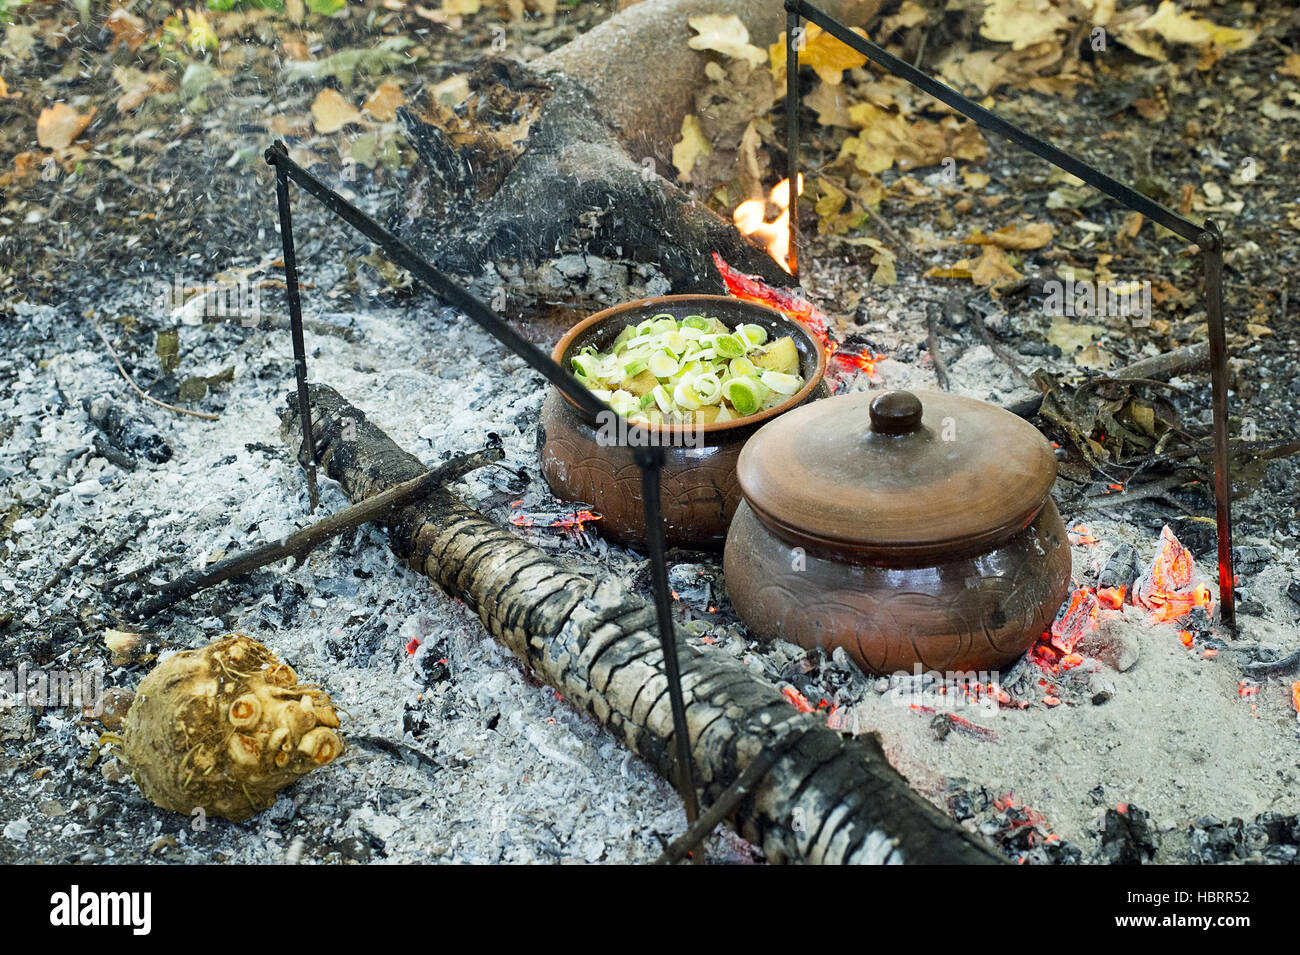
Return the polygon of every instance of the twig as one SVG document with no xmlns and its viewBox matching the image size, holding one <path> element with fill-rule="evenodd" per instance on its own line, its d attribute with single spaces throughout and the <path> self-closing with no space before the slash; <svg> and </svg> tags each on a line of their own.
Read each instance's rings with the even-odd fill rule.
<svg viewBox="0 0 1300 955">
<path fill-rule="evenodd" d="M 939 348 L 936 326 L 940 307 L 932 302 L 926 309 L 927 321 L 927 348 L 934 367 L 936 378 L 941 388 L 945 391 L 949 391 L 949 382 L 946 365 Z"/>
<path fill-rule="evenodd" d="M 178 407 L 159 400 L 145 393 L 134 381 L 125 369 L 108 339 L 96 323 L 94 329 L 107 349 L 121 375 L 141 399 L 163 408 L 177 413 L 196 417 L 207 420 L 218 420 L 219 416 L 215 414 L 194 411 Z"/>
<path fill-rule="evenodd" d="M 330 538 L 364 523 L 386 519 L 398 508 L 423 498 L 439 486 L 503 457 L 503 449 L 498 441 L 480 451 L 458 456 L 431 470 L 296 531 L 280 542 L 270 543 L 223 560 L 203 570 L 190 570 L 160 588 L 154 596 L 140 606 L 134 616 L 144 620 L 206 588 L 290 557 L 299 565 L 315 547 Z"/>
<path fill-rule="evenodd" d="M 971 305 L 970 310 L 974 316 L 973 323 L 977 333 L 985 345 L 1024 383 L 1032 387 L 1036 386 L 1034 379 L 1021 368 L 1019 362 L 1010 351 L 1000 344 L 996 342 L 986 324 L 983 311 Z"/>
<path fill-rule="evenodd" d="M 1300 666 L 1300 650 L 1296 650 L 1287 656 L 1275 661 L 1260 661 L 1243 666 L 1243 671 L 1250 676 L 1254 677 L 1274 675 L 1279 675 L 1290 672 Z"/>
<path fill-rule="evenodd" d="M 725 819 L 731 814 L 745 797 L 751 793 L 791 746 L 801 737 L 801 733 L 795 733 L 777 745 L 764 747 L 732 784 L 679 837 L 671 842 L 656 861 L 655 865 L 669 865 L 677 863 L 691 853 Z"/>
<path fill-rule="evenodd" d="M 907 254 L 915 263 L 924 268 L 928 266 L 926 260 L 910 246 L 904 238 L 875 210 L 869 204 L 863 203 L 863 207 L 873 221 L 890 241 L 892 245 L 897 247 Z"/>
<path fill-rule="evenodd" d="M 1149 358 L 1141 359 L 1116 371 L 1113 376 L 1099 376 L 1086 383 L 1087 387 L 1127 379 L 1145 379 L 1151 382 L 1161 382 L 1189 371 L 1193 371 L 1206 366 L 1209 360 L 1208 343 L 1199 343 L 1175 349 Z M 1002 406 L 1022 418 L 1031 418 L 1039 411 L 1043 398 L 1043 393 L 1035 388 L 1035 394 L 1023 394 Z"/>
<path fill-rule="evenodd" d="M 73 551 L 64 564 L 32 595 L 32 601 L 40 598 L 60 581 L 64 576 L 82 557 L 89 549 L 93 541 L 89 541 Z"/>
</svg>

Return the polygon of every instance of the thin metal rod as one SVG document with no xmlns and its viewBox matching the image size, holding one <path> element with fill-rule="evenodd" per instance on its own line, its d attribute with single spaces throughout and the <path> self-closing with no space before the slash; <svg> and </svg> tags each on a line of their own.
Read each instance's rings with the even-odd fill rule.
<svg viewBox="0 0 1300 955">
<path fill-rule="evenodd" d="M 799 14 L 893 74 L 906 80 L 974 121 L 980 126 L 1016 143 L 1031 152 L 1074 175 L 1130 208 L 1187 239 L 1198 244 L 1203 228 L 1097 169 L 1000 117 L 852 31 L 846 26 L 805 0 L 788 0 L 787 8 L 793 3 Z"/>
<path fill-rule="evenodd" d="M 1220 600 L 1220 620 L 1235 631 L 1235 580 L 1232 549 L 1231 518 L 1231 485 L 1228 443 L 1228 412 L 1227 403 L 1228 375 L 1223 295 L 1223 248 L 1222 233 L 1215 221 L 1207 220 L 1201 242 L 1203 248 L 1211 377 L 1214 462 L 1214 486 L 1216 506 L 1217 550 Z"/>
<path fill-rule="evenodd" d="M 282 226 L 288 222 L 287 178 L 291 178 L 333 212 L 381 247 L 394 263 L 408 270 L 441 298 L 456 307 L 540 373 L 595 421 L 612 411 L 542 351 L 522 337 L 494 311 L 446 275 L 429 264 L 408 245 L 289 158 L 283 143 L 277 142 L 265 151 L 266 162 L 276 167 Z M 632 447 L 642 474 L 643 505 L 659 635 L 664 656 L 676 742 L 679 790 L 684 800 L 688 820 L 693 822 L 699 817 L 699 803 L 690 756 L 690 746 L 666 568 L 666 546 L 660 497 L 660 472 L 665 456 L 656 436 L 629 421 L 628 445 Z M 286 267 L 291 260 L 292 247 L 286 238 Z M 298 288 L 294 280 L 291 316 Z M 305 383 L 300 384 L 300 403 L 305 395 Z"/>
<path fill-rule="evenodd" d="M 406 243 L 353 205 L 291 159 L 282 143 L 276 142 L 266 152 L 266 159 L 328 208 L 382 248 L 390 260 L 409 271 L 441 298 L 460 310 L 546 378 L 593 420 L 609 409 L 546 354 L 524 338 L 488 306 L 445 274 L 428 263 Z"/>
<path fill-rule="evenodd" d="M 799 120 L 800 100 L 798 83 L 799 61 L 799 51 L 802 33 L 797 0 L 786 0 L 787 18 L 786 38 L 787 52 L 786 131 L 787 164 L 786 171 L 789 193 L 788 216 L 788 269 L 797 281 L 799 272 L 798 263 L 799 230 L 798 221 L 800 168 L 799 163 Z"/>
<path fill-rule="evenodd" d="M 284 168 L 276 165 L 277 199 L 286 282 L 299 410 L 303 433 L 303 440 L 299 455 L 300 460 L 305 452 L 307 460 L 306 468 L 309 496 L 309 513 L 314 511 L 318 503 L 316 460 L 307 386 L 307 369 L 294 241 L 292 233 L 291 209 L 287 177 Z"/>
<path fill-rule="evenodd" d="M 647 533 L 647 549 L 655 598 L 659 636 L 665 664 L 674 730 L 677 768 L 677 787 L 684 801 L 688 821 L 693 823 L 699 818 L 700 810 L 691 757 L 689 733 L 682 690 L 675 629 L 673 622 L 666 565 L 666 548 L 660 502 L 661 485 L 660 472 L 663 461 L 663 448 L 645 448 L 637 455 L 642 477 L 642 491 Z"/>
<path fill-rule="evenodd" d="M 1216 511 L 1221 621 L 1235 630 L 1235 602 L 1230 509 L 1231 483 L 1228 454 L 1227 359 L 1222 285 L 1223 247 L 1221 230 L 1211 220 L 1200 226 L 1093 167 L 971 101 L 948 86 L 870 42 L 806 0 L 785 0 L 788 24 L 797 13 L 891 73 L 916 86 L 976 122 L 981 127 L 1015 143 L 1202 248 L 1204 259 L 1211 370 Z M 797 100 L 797 86 L 787 78 L 787 111 L 794 110 Z"/>
</svg>

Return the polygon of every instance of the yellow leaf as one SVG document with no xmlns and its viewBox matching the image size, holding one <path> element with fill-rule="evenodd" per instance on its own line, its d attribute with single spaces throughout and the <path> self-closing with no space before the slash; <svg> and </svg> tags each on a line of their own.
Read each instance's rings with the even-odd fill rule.
<svg viewBox="0 0 1300 955">
<path fill-rule="evenodd" d="M 1003 249 L 1018 250 L 1030 250 L 1042 248 L 1050 242 L 1054 234 L 1052 225 L 1045 223 L 1033 223 L 1023 226 L 1012 224 L 987 235 L 976 229 L 968 239 L 963 240 L 964 244 L 994 245 Z"/>
<path fill-rule="evenodd" d="M 479 12 L 481 8 L 481 0 L 442 0 L 441 8 L 443 12 L 449 16 L 460 16 L 472 14 Z"/>
<path fill-rule="evenodd" d="M 1105 328 L 1099 325 L 1082 323 L 1074 324 L 1064 318 L 1054 320 L 1046 335 L 1047 342 L 1059 348 L 1064 354 L 1071 355 L 1093 343 L 1094 339 L 1105 332 Z"/>
<path fill-rule="evenodd" d="M 825 83 L 836 85 L 841 82 L 843 70 L 863 67 L 867 58 L 829 34 L 824 33 L 819 26 L 809 23 L 805 27 L 804 48 L 798 53 L 799 65 L 811 67 Z M 787 40 L 784 33 L 769 49 L 772 63 L 771 72 L 776 79 L 782 79 L 785 73 Z M 865 39 L 868 35 L 859 28 L 852 29 Z"/>
<path fill-rule="evenodd" d="M 1068 16 L 1050 0 L 989 0 L 984 12 L 980 33 L 987 39 L 997 42 L 1011 43 L 1014 50 L 1019 50 L 1036 43 L 1055 40 L 1057 32 L 1068 30 L 1071 25 Z"/>
<path fill-rule="evenodd" d="M 37 140 L 42 147 L 55 151 L 65 150 L 80 135 L 93 119 L 96 110 L 93 106 L 88 114 L 78 114 L 76 110 L 67 104 L 60 102 L 43 110 L 37 119 Z"/>
<path fill-rule="evenodd" d="M 754 68 L 766 62 L 767 55 L 762 49 L 749 43 L 749 33 L 743 22 L 735 15 L 723 16 L 708 14 L 688 18 L 688 24 L 699 34 L 688 41 L 690 49 L 719 52 L 729 57 L 747 60 Z"/>
<path fill-rule="evenodd" d="M 330 87 L 321 90 L 311 107 L 315 127 L 318 132 L 324 134 L 337 132 L 345 126 L 359 121 L 362 115 L 338 92 Z"/>
<path fill-rule="evenodd" d="M 681 130 L 681 139 L 673 147 L 672 159 L 682 181 L 689 182 L 691 173 L 698 159 L 711 153 L 711 146 L 703 134 L 699 117 L 689 113 L 682 121 Z"/>
<path fill-rule="evenodd" d="M 1179 13 L 1173 0 L 1163 0 L 1156 12 L 1136 26 L 1138 30 L 1153 31 L 1168 42 L 1189 44 L 1199 46 L 1212 43 L 1233 50 L 1240 50 L 1252 44 L 1257 35 L 1252 31 L 1220 26 L 1210 21 L 1198 18 L 1191 14 Z"/>
<path fill-rule="evenodd" d="M 872 278 L 874 284 L 886 287 L 896 285 L 898 280 L 895 266 L 895 257 L 891 254 L 879 254 L 872 259 L 878 265 Z"/>
<path fill-rule="evenodd" d="M 971 272 L 971 279 L 974 284 L 984 286 L 999 284 L 1004 281 L 1017 281 L 1023 277 L 1011 264 L 1004 250 L 994 245 L 984 245 L 982 249 L 982 256 Z"/>
<path fill-rule="evenodd" d="M 363 105 L 362 109 L 375 119 L 384 122 L 392 121 L 395 117 L 396 109 L 404 105 L 406 101 L 400 85 L 390 81 L 385 81 L 367 98 Z"/>
</svg>

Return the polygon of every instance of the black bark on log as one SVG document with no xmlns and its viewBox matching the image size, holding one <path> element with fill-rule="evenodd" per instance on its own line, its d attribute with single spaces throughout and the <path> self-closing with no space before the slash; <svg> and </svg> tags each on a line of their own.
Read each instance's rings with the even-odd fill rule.
<svg viewBox="0 0 1300 955">
<path fill-rule="evenodd" d="M 817 717 L 796 711 L 775 687 L 757 678 L 735 658 L 688 641 L 681 644 L 681 666 L 693 756 L 705 806 L 712 804 L 767 747 L 783 753 L 770 772 L 738 806 L 728 823 L 775 862 L 842 863 L 994 863 L 1001 857 L 914 792 L 886 760 L 876 737 L 851 737 L 831 730 Z M 477 612 L 486 629 L 541 679 L 588 712 L 667 778 L 673 773 L 672 723 L 653 608 L 614 579 L 593 580 L 571 573 L 551 557 L 466 507 L 444 487 L 422 501 L 404 508 L 389 522 L 390 547 L 413 567 Z M 329 386 L 311 385 L 310 392 L 315 441 L 323 470 L 356 502 L 427 470 Z M 291 395 L 282 417 L 286 444 L 298 449 L 297 403 Z"/>
</svg>

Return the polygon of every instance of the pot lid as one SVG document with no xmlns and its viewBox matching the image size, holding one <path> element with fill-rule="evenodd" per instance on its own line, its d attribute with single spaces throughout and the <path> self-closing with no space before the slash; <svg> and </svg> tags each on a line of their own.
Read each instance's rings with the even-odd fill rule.
<svg viewBox="0 0 1300 955">
<path fill-rule="evenodd" d="M 947 393 L 931 392 L 858 392 L 816 401 L 778 417 L 758 431 L 744 446 L 738 461 L 738 479 L 746 499 L 764 522 L 787 535 L 888 560 L 990 548 L 1026 527 L 1039 514 L 1056 477 L 1056 462 L 1050 445 L 1033 425 L 992 404 Z"/>
</svg>

